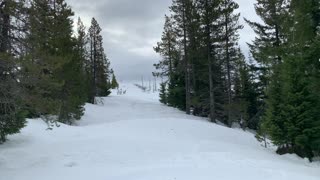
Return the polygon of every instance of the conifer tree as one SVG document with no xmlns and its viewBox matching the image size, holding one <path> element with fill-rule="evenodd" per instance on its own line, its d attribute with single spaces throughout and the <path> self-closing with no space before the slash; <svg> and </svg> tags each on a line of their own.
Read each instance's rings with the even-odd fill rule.
<svg viewBox="0 0 320 180">
<path fill-rule="evenodd" d="M 157 43 L 157 45 L 154 49 L 156 53 L 160 54 L 163 59 L 158 63 L 154 65 L 156 69 L 156 72 L 154 72 L 154 75 L 167 79 L 167 82 L 164 82 L 161 87 L 161 91 L 166 92 L 167 90 L 167 95 L 162 95 L 161 101 L 168 103 L 170 106 L 177 107 L 184 110 L 185 102 L 177 99 L 174 97 L 179 97 L 184 99 L 185 93 L 181 87 L 182 85 L 184 88 L 184 84 L 181 84 L 180 78 L 184 78 L 184 74 L 183 65 L 180 59 L 181 55 L 179 54 L 181 53 L 179 49 L 178 37 L 175 30 L 174 23 L 174 18 L 167 16 L 165 16 L 165 20 L 164 29 L 162 36 L 161 41 Z"/>
<path fill-rule="evenodd" d="M 226 93 L 224 84 L 227 79 L 225 60 L 226 55 L 225 50 L 226 49 L 223 45 L 226 34 L 228 34 L 228 53 L 230 63 L 233 68 L 229 73 L 234 72 L 234 61 L 239 55 L 236 50 L 237 40 L 237 30 L 242 27 L 237 24 L 238 16 L 232 14 L 238 5 L 228 7 L 223 11 L 223 1 L 198 0 L 200 1 L 173 1 L 171 8 L 172 18 L 166 17 L 165 27 L 162 40 L 154 50 L 159 53 L 165 58 L 155 66 L 161 72 L 157 74 L 168 76 L 167 89 L 167 99 L 168 105 L 180 108 L 187 105 L 177 98 L 184 94 L 186 102 L 190 97 L 190 107 L 192 107 L 194 115 L 205 116 L 209 115 L 211 121 L 219 120 L 223 121 L 225 118 L 224 111 Z M 225 28 L 225 24 L 223 13 L 227 14 L 228 18 L 230 18 L 230 22 L 227 22 L 228 33 L 222 33 Z M 235 76 L 232 76 L 231 82 L 234 83 Z M 185 78 L 184 86 L 180 81 Z"/>
<path fill-rule="evenodd" d="M 6 141 L 6 136 L 9 135 L 14 134 L 19 132 L 21 128 L 23 128 L 25 124 L 25 113 L 22 109 L 21 96 L 20 98 L 21 90 L 20 85 L 17 79 L 17 75 L 15 71 L 17 67 L 15 63 L 15 59 L 9 56 L 4 53 L 0 52 L 0 74 L 1 72 L 0 79 L 0 144 Z"/>
<path fill-rule="evenodd" d="M 4 0 L 0 2 L 0 143 L 5 141 L 7 135 L 17 133 L 24 126 L 26 113 L 30 118 L 37 117 L 42 117 L 45 121 L 53 120 L 57 120 L 61 122 L 71 124 L 76 120 L 80 119 L 83 114 L 83 105 L 88 100 L 89 88 L 88 82 L 91 82 L 92 74 L 90 57 L 87 50 L 88 44 L 87 37 L 83 23 L 79 18 L 77 36 L 73 36 L 73 23 L 72 19 L 73 13 L 71 9 L 64 0 Z M 93 54 L 95 58 L 95 72 L 96 92 L 95 96 L 100 96 L 109 95 L 111 84 L 108 77 L 112 74 L 109 69 L 110 63 L 104 53 L 102 39 L 100 32 L 95 35 L 95 51 Z"/>
<path fill-rule="evenodd" d="M 111 87 L 113 89 L 119 88 L 119 84 L 118 83 L 115 75 L 112 69 L 112 74 Z"/>
<path fill-rule="evenodd" d="M 161 83 L 160 86 L 160 94 L 159 92 L 160 98 L 160 102 L 166 105 L 168 103 L 167 98 L 167 94 L 166 90 L 167 90 L 165 81 L 164 83 Z"/>
<path fill-rule="evenodd" d="M 234 86 L 234 82 L 235 64 L 238 58 L 241 57 L 241 51 L 238 51 L 238 46 L 239 36 L 238 31 L 244 27 L 239 25 L 239 21 L 240 13 L 234 13 L 240 6 L 232 0 L 223 0 L 221 3 L 222 19 L 224 27 L 224 31 L 221 35 L 223 40 L 222 45 L 222 49 L 224 56 L 225 71 L 226 76 L 227 92 L 226 114 L 227 118 L 226 123 L 230 128 L 233 120 L 232 117 L 232 111 L 233 99 L 234 95 L 232 87 Z"/>
<path fill-rule="evenodd" d="M 101 33 L 101 28 L 95 18 L 93 18 L 91 22 L 91 25 L 89 29 L 89 52 L 90 56 L 89 61 L 89 69 L 88 71 L 90 75 L 91 89 L 90 101 L 91 103 L 95 103 L 95 97 L 98 96 L 108 96 L 110 93 L 110 89 L 111 87 L 109 83 L 110 63 L 104 51 L 103 44 L 103 39 L 100 33 Z"/>
<path fill-rule="evenodd" d="M 5 0 L 0 3 L 0 143 L 6 142 L 6 136 L 12 134 L 18 133 L 20 129 L 24 127 L 25 123 L 25 114 L 22 109 L 21 96 L 21 89 L 20 84 L 18 80 L 19 74 L 17 63 L 19 50 L 14 48 L 15 42 L 18 38 L 13 36 L 11 33 L 18 29 L 19 26 L 16 21 L 15 24 L 12 20 L 13 17 L 18 18 L 17 9 L 20 9 L 22 12 L 23 5 L 22 1 Z"/>
<path fill-rule="evenodd" d="M 24 74 L 25 79 L 23 80 L 26 84 L 27 95 L 25 101 L 31 117 L 36 117 L 49 115 L 58 115 L 61 103 L 58 98 L 58 95 L 64 83 L 56 76 L 64 65 L 65 61 L 55 55 L 56 48 L 53 44 L 54 34 L 52 26 L 51 17 L 53 17 L 53 6 L 48 1 L 34 0 L 31 5 L 29 15 L 29 30 L 30 32 L 27 38 L 28 46 L 28 54 L 24 62 L 23 67 Z"/>
<path fill-rule="evenodd" d="M 54 7 L 56 20 L 55 21 L 55 37 L 57 42 L 55 46 L 59 49 L 63 48 L 65 50 L 57 53 L 67 59 L 68 62 L 63 66 L 62 71 L 59 78 L 64 82 L 61 93 L 60 98 L 62 103 L 61 108 L 59 114 L 59 121 L 62 122 L 72 124 L 72 120 L 79 120 L 83 114 L 83 106 L 86 101 L 86 93 L 85 74 L 83 68 L 83 53 L 80 49 L 80 53 L 75 47 L 77 42 L 72 36 L 73 21 L 71 19 L 73 13 L 71 9 L 64 0 L 57 0 Z"/>
<path fill-rule="evenodd" d="M 280 64 L 282 60 L 281 55 L 281 46 L 285 41 L 285 23 L 287 19 L 288 13 L 288 5 L 285 0 L 257 0 L 257 3 L 255 5 L 255 9 L 258 16 L 262 19 L 263 23 L 259 23 L 250 21 L 246 19 L 246 21 L 253 29 L 257 35 L 257 37 L 252 44 L 249 44 L 253 58 L 259 63 L 263 66 L 269 68 L 276 64 Z"/>
<path fill-rule="evenodd" d="M 256 71 L 258 83 L 255 84 L 260 86 L 257 88 L 260 92 L 260 98 L 264 100 L 269 93 L 276 92 L 280 92 L 280 85 L 281 87 L 279 76 L 280 67 L 283 60 L 283 45 L 286 41 L 286 30 L 285 23 L 288 19 L 288 5 L 285 0 L 257 0 L 257 2 L 255 5 L 255 9 L 258 16 L 262 19 L 263 23 L 252 22 L 246 19 L 246 21 L 253 29 L 257 35 L 254 41 L 249 45 L 251 54 L 254 59 L 256 63 L 255 67 L 251 67 Z M 266 106 L 263 102 L 258 109 L 260 109 L 256 116 L 263 116 Z M 270 102 L 277 106 L 280 105 L 280 97 L 276 97 Z M 279 112 L 269 112 L 269 114 L 276 114 Z M 275 111 L 279 109 L 276 107 Z M 258 117 L 256 117 L 256 119 L 261 119 Z M 278 94 L 277 94 L 277 96 L 282 96 Z"/>
<path fill-rule="evenodd" d="M 252 22 L 246 19 L 247 23 L 251 26 L 257 35 L 252 44 L 249 44 L 251 54 L 257 65 L 253 69 L 257 70 L 256 73 L 257 74 L 259 83 L 256 83 L 260 92 L 260 98 L 265 100 L 266 96 L 268 96 L 266 106 L 262 103 L 259 108 L 259 111 L 256 116 L 266 115 L 262 119 L 272 119 L 277 125 L 279 129 L 283 129 L 284 125 L 279 116 L 280 112 L 280 107 L 282 103 L 281 86 L 284 85 L 279 82 L 282 82 L 280 73 L 284 55 L 283 53 L 284 45 L 286 41 L 286 28 L 285 23 L 288 16 L 288 7 L 285 0 L 257 0 L 255 7 L 257 15 L 262 19 L 263 23 Z M 268 126 L 266 122 L 261 122 L 261 124 Z M 284 135 L 278 132 L 278 136 L 282 136 Z M 260 119 L 259 117 L 255 117 L 255 119 Z"/>
<path fill-rule="evenodd" d="M 313 57 L 309 56 L 311 51 L 310 47 L 316 42 L 317 36 L 317 23 L 313 16 L 319 12 L 319 2 L 318 4 L 311 0 L 303 2 L 292 0 L 290 7 L 290 17 L 292 20 L 289 28 L 287 28 L 288 38 L 288 44 L 285 48 L 287 53 L 284 60 L 281 72 L 281 77 L 283 81 L 281 103 L 279 107 L 279 114 L 273 114 L 273 118 L 267 117 L 268 128 L 271 138 L 279 147 L 278 152 L 281 153 L 289 153 L 293 152 L 303 157 L 308 157 L 310 160 L 319 149 L 313 149 L 312 144 L 319 141 L 320 135 L 316 132 L 319 128 L 319 120 L 315 108 L 318 107 L 318 102 L 317 95 L 313 94 L 315 87 L 312 85 L 316 77 L 313 71 L 314 67 L 319 63 L 315 63 L 315 59 L 319 59 L 319 57 Z M 269 96 L 274 97 L 274 92 Z M 280 129 L 279 122 L 283 125 Z M 274 108 L 271 103 L 270 108 Z M 278 135 L 282 133 L 282 137 Z"/>
<path fill-rule="evenodd" d="M 248 128 L 252 129 L 257 130 L 258 125 L 258 121 L 255 120 L 255 117 L 258 111 L 257 109 L 258 103 L 258 99 L 255 87 L 254 80 L 252 73 L 250 70 L 250 66 L 247 63 L 243 54 L 238 50 L 239 57 L 235 60 L 234 84 L 233 91 L 234 91 L 232 107 L 232 118 L 238 120 L 243 129 Z"/>
<path fill-rule="evenodd" d="M 191 99 L 190 68 L 190 63 L 188 45 L 189 40 L 188 39 L 188 27 L 190 20 L 192 11 L 192 7 L 193 1 L 189 0 L 173 0 L 172 7 L 171 5 L 170 9 L 173 14 L 173 18 L 176 24 L 176 30 L 178 37 L 179 35 L 178 39 L 182 41 L 182 47 L 181 45 L 182 51 L 183 67 L 185 83 L 185 108 L 184 108 L 187 114 L 190 114 L 191 106 Z"/>
<path fill-rule="evenodd" d="M 71 19 L 73 13 L 71 9 L 64 0 L 46 1 L 34 0 L 31 5 L 29 17 L 30 25 L 30 32 L 28 36 L 28 47 L 29 45 L 28 59 L 25 63 L 24 69 L 25 73 L 31 75 L 26 77 L 28 95 L 27 99 L 29 110 L 36 116 L 40 116 L 45 118 L 52 115 L 56 115 L 58 120 L 62 122 L 71 124 L 74 120 L 78 119 L 82 116 L 83 108 L 86 98 L 84 79 L 82 56 L 76 49 L 77 42 L 73 37 L 73 23 Z"/>
<path fill-rule="evenodd" d="M 156 77 L 157 76 L 166 77 L 170 78 L 174 72 L 174 69 L 173 64 L 175 60 L 174 53 L 176 51 L 176 47 L 177 41 L 176 43 L 177 38 L 175 33 L 174 30 L 172 18 L 165 15 L 165 19 L 164 30 L 162 35 L 161 42 L 158 42 L 156 47 L 154 47 L 155 52 L 160 54 L 162 57 L 164 59 L 157 64 L 154 64 L 155 68 L 160 72 L 155 72 Z"/>
<path fill-rule="evenodd" d="M 85 75 L 83 82 L 84 80 L 85 82 L 86 93 L 87 99 L 86 97 L 86 102 L 90 102 L 91 90 L 91 85 L 90 64 L 90 56 L 88 46 L 89 46 L 88 35 L 86 32 L 86 28 L 83 23 L 80 17 L 78 18 L 77 27 L 77 33 L 76 44 L 76 48 L 78 52 L 79 58 L 81 62 L 82 69 Z"/>
<path fill-rule="evenodd" d="M 257 61 L 261 63 L 268 69 L 267 104 L 266 113 L 260 127 L 260 133 L 265 136 L 266 133 L 278 147 L 278 154 L 291 153 L 295 153 L 302 157 L 308 157 L 311 161 L 312 157 L 319 154 L 319 141 L 320 137 L 319 130 L 319 117 L 316 112 L 319 105 L 318 93 L 314 92 L 318 90 L 319 74 L 316 69 L 319 67 L 319 49 L 317 29 L 319 25 L 319 2 L 311 0 L 305 1 L 292 0 L 286 3 L 285 1 L 268 1 L 258 1 L 257 8 L 257 12 L 263 19 L 266 25 L 262 25 L 249 22 L 261 36 L 251 45 L 253 56 Z"/>
<path fill-rule="evenodd" d="M 219 2 L 220 1 L 204 0 L 199 0 L 197 5 L 199 9 L 202 22 L 204 29 L 204 31 L 203 29 L 205 39 L 204 41 L 206 45 L 206 52 L 208 71 L 209 90 L 210 94 L 209 100 L 210 104 L 209 109 L 210 115 L 210 119 L 212 122 L 216 122 L 216 95 L 215 90 L 216 92 L 217 87 L 213 86 L 216 84 L 215 81 L 217 78 L 217 74 L 215 73 L 214 75 L 214 69 L 218 69 L 217 66 L 218 66 L 217 59 L 217 48 L 214 43 L 217 43 L 217 32 L 219 31 L 219 27 L 216 25 L 218 20 L 220 16 L 218 12 Z"/>
</svg>

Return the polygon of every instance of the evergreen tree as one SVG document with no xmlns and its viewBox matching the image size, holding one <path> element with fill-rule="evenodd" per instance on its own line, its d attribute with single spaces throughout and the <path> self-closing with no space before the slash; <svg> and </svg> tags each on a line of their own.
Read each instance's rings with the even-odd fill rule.
<svg viewBox="0 0 320 180">
<path fill-rule="evenodd" d="M 234 93 L 232 107 L 232 112 L 231 117 L 238 120 L 243 129 L 248 128 L 252 129 L 257 130 L 258 125 L 258 121 L 254 120 L 257 113 L 258 99 L 256 91 L 252 74 L 250 71 L 250 66 L 246 62 L 245 58 L 238 49 L 239 56 L 235 63 L 235 72 L 234 85 L 233 89 Z"/>
<path fill-rule="evenodd" d="M 168 78 L 167 84 L 162 84 L 160 99 L 165 104 L 188 111 L 193 107 L 193 114 L 200 116 L 209 116 L 212 121 L 218 120 L 224 122 L 230 127 L 234 121 L 239 121 L 243 129 L 247 127 L 258 131 L 257 138 L 265 142 L 268 137 L 279 147 L 277 153 L 295 153 L 303 157 L 311 158 L 319 153 L 319 119 L 316 112 L 320 105 L 319 90 L 319 32 L 320 10 L 318 1 L 310 0 L 304 2 L 297 0 L 258 0 L 255 6 L 257 14 L 263 20 L 262 24 L 246 20 L 257 34 L 256 39 L 249 45 L 252 59 L 248 64 L 237 45 L 239 37 L 238 32 L 242 27 L 239 23 L 239 14 L 235 13 L 238 6 L 233 0 L 219 0 L 215 1 L 207 0 L 187 1 L 174 0 L 171 8 L 172 18 L 167 16 L 162 40 L 155 49 L 164 59 L 154 66 L 159 72 L 157 74 Z"/>
<path fill-rule="evenodd" d="M 184 90 L 185 84 L 181 84 L 181 79 L 184 78 L 183 69 L 183 65 L 180 59 L 181 56 L 179 48 L 178 37 L 175 30 L 174 23 L 174 18 L 167 16 L 165 16 L 165 20 L 164 29 L 162 36 L 161 41 L 157 43 L 157 45 L 154 49 L 156 53 L 160 54 L 163 59 L 158 63 L 154 65 L 157 71 L 153 73 L 157 76 L 168 79 L 167 85 L 162 84 L 161 89 L 164 93 L 166 90 L 168 94 L 159 99 L 167 99 L 162 101 L 166 102 L 169 106 L 177 107 L 181 109 L 185 109 L 185 101 L 184 101 L 175 97 L 178 97 L 184 99 L 185 94 Z M 163 89 L 167 87 L 167 89 Z"/>
<path fill-rule="evenodd" d="M 20 55 L 16 53 L 20 50 L 14 48 L 16 37 L 13 37 L 10 33 L 14 32 L 19 26 L 19 24 L 13 22 L 11 18 L 18 18 L 19 15 L 16 13 L 16 9 L 21 9 L 23 6 L 22 1 L 17 1 L 5 0 L 0 3 L 0 143 L 6 142 L 6 136 L 11 134 L 18 133 L 20 129 L 24 127 L 25 123 L 25 114 L 22 109 L 21 96 L 21 89 L 20 84 L 18 80 L 19 76 L 18 66 L 17 65 L 18 55 Z"/>
<path fill-rule="evenodd" d="M 259 23 L 250 21 L 246 19 L 246 21 L 253 29 L 257 35 L 257 37 L 252 44 L 249 44 L 253 58 L 259 63 L 263 66 L 270 68 L 275 64 L 281 63 L 282 60 L 281 55 L 282 51 L 281 46 L 285 41 L 285 23 L 287 19 L 288 15 L 288 5 L 285 0 L 257 0 L 257 2 L 255 5 L 255 9 L 258 16 L 262 19 L 263 23 Z"/>
<path fill-rule="evenodd" d="M 64 0 L 33 0 L 29 1 L 21 0 L 4 0 L 0 2 L 0 143 L 5 141 L 7 135 L 17 133 L 24 126 L 26 113 L 30 118 L 37 117 L 42 117 L 45 121 L 58 120 L 61 122 L 71 124 L 76 120 L 80 119 L 83 114 L 83 105 L 88 99 L 89 86 L 92 76 L 92 62 L 87 50 L 88 44 L 87 37 L 83 23 L 79 18 L 77 37 L 73 36 L 73 23 L 72 19 L 73 13 L 71 9 Z M 95 96 L 102 96 L 110 94 L 111 83 L 109 83 L 109 77 L 111 73 L 109 69 L 110 64 L 103 50 L 102 37 L 98 32 L 95 36 L 94 50 L 93 54 L 95 58 L 95 82 L 96 92 Z"/>
<path fill-rule="evenodd" d="M 266 24 L 265 26 L 249 22 L 252 26 L 256 28 L 256 32 L 260 32 L 260 36 L 251 47 L 252 48 L 253 56 L 268 68 L 269 76 L 267 91 L 267 107 L 265 116 L 260 128 L 260 133 L 265 136 L 265 134 L 269 135 L 271 139 L 278 147 L 278 154 L 291 153 L 295 153 L 302 157 L 307 157 L 310 159 L 319 153 L 319 141 L 320 137 L 319 130 L 319 119 L 316 110 L 319 106 L 319 101 L 318 94 L 314 90 L 319 90 L 317 85 L 318 79 L 317 67 L 319 66 L 319 53 L 314 53 L 320 49 L 317 43 L 319 20 L 319 2 L 311 0 L 305 1 L 292 0 L 287 5 L 284 0 L 275 2 L 271 1 L 258 1 L 257 10 L 258 15 L 262 17 Z"/>
<path fill-rule="evenodd" d="M 60 98 L 62 103 L 61 108 L 59 114 L 59 121 L 62 122 L 72 124 L 72 120 L 78 120 L 82 117 L 84 109 L 83 106 L 86 101 L 86 85 L 84 79 L 85 79 L 85 75 L 83 67 L 83 53 L 81 49 L 76 49 L 77 41 L 72 37 L 72 33 L 73 23 L 71 19 L 73 13 L 71 9 L 64 0 L 57 0 L 54 6 L 56 20 L 55 21 L 55 27 L 54 27 L 56 35 L 55 36 L 57 42 L 55 47 L 59 49 L 63 48 L 62 52 L 55 52 L 69 60 L 63 67 L 59 77 L 64 83 L 61 93 Z"/>
<path fill-rule="evenodd" d="M 267 103 L 267 111 L 263 102 L 260 105 L 259 110 L 254 118 L 259 120 L 264 113 L 266 111 L 263 119 L 271 119 L 276 123 L 278 123 L 277 128 L 282 130 L 278 132 L 283 131 L 283 123 L 278 115 L 280 115 L 280 107 L 282 103 L 282 94 L 280 93 L 283 85 L 280 73 L 284 55 L 283 53 L 284 45 L 286 41 L 286 27 L 285 23 L 288 18 L 288 4 L 283 0 L 257 0 L 255 7 L 257 15 L 261 17 L 264 23 L 258 23 L 247 20 L 247 22 L 253 29 L 257 35 L 253 43 L 249 45 L 252 56 L 256 62 L 255 67 L 252 67 L 255 71 L 258 83 L 254 83 L 259 86 L 256 89 L 260 97 L 260 99 L 265 100 L 266 96 L 268 96 Z M 269 126 L 267 122 L 259 122 L 262 124 Z M 284 134 L 278 133 L 278 137 Z M 267 128 L 259 128 L 263 130 Z M 266 133 L 260 132 L 264 134 Z"/>
<path fill-rule="evenodd" d="M 313 93 L 314 86 L 312 85 L 316 77 L 312 69 L 317 65 L 313 58 L 319 59 L 319 57 L 309 57 L 311 51 L 310 47 L 316 42 L 317 36 L 317 23 L 314 18 L 319 11 L 319 4 L 312 0 L 304 2 L 292 0 L 290 8 L 290 18 L 292 19 L 290 28 L 287 28 L 288 35 L 288 44 L 285 48 L 287 53 L 284 59 L 281 75 L 284 84 L 281 90 L 282 95 L 279 107 L 279 114 L 273 114 L 273 118 L 267 117 L 268 128 L 271 138 L 275 144 L 279 145 L 278 153 L 289 153 L 293 152 L 303 157 L 307 157 L 310 159 L 313 157 L 315 152 L 319 152 L 317 147 L 313 149 L 312 144 L 319 141 L 320 135 L 316 132 L 319 128 L 319 119 L 316 112 L 317 111 L 318 103 L 317 95 Z M 271 97 L 276 96 L 272 92 Z M 272 104 L 268 107 L 274 108 Z M 282 133 L 282 137 L 278 135 Z M 279 127 L 280 122 L 282 126 Z"/>
<path fill-rule="evenodd" d="M 278 88 L 282 85 L 280 79 L 280 74 L 281 64 L 283 60 L 283 45 L 286 41 L 286 27 L 285 23 L 288 19 L 288 3 L 284 0 L 257 0 L 257 3 L 255 5 L 255 9 L 258 16 L 262 19 L 263 23 L 252 22 L 246 19 L 246 21 L 253 29 L 257 35 L 254 41 L 249 45 L 251 54 L 255 61 L 256 61 L 255 65 L 252 65 L 252 70 L 254 70 L 256 75 L 256 81 L 258 81 L 256 89 L 258 91 L 258 95 L 260 99 L 265 100 L 269 93 L 276 92 L 280 92 Z M 254 119 L 259 120 L 264 113 L 266 109 L 265 103 L 260 103 L 258 109 L 259 109 Z M 279 97 L 282 95 L 277 94 L 276 97 L 272 100 L 271 100 L 274 105 L 280 105 Z M 269 114 L 277 114 L 276 110 L 280 110 L 278 108 L 274 108 L 275 112 L 269 112 Z"/>
<path fill-rule="evenodd" d="M 76 47 L 77 54 L 80 62 L 81 70 L 84 75 L 83 80 L 82 80 L 84 83 L 85 84 L 86 102 L 89 102 L 90 98 L 91 89 L 90 88 L 91 84 L 90 83 L 90 79 L 91 79 L 89 70 L 90 64 L 89 60 L 88 43 L 88 36 L 86 32 L 86 28 L 83 23 L 80 17 L 78 18 L 77 27 Z"/>
<path fill-rule="evenodd" d="M 162 40 L 154 50 L 164 57 L 164 60 L 154 66 L 161 72 L 157 74 L 168 76 L 167 97 L 168 105 L 184 109 L 183 107 L 187 105 L 177 98 L 184 94 L 187 103 L 190 98 L 189 106 L 192 107 L 194 115 L 205 116 L 209 116 L 212 121 L 225 119 L 225 97 L 227 97 L 225 92 L 226 72 L 225 57 L 228 55 L 230 63 L 234 69 L 229 68 L 230 72 L 234 73 L 235 59 L 239 57 L 238 51 L 236 51 L 237 39 L 237 30 L 242 27 L 238 25 L 238 19 L 239 15 L 232 15 L 233 11 L 237 8 L 237 5 L 224 7 L 223 1 L 198 0 L 200 1 L 173 1 L 171 8 L 172 18 L 166 17 L 165 27 Z M 226 29 L 223 13 L 227 14 L 228 19 L 227 24 L 227 33 L 221 33 Z M 228 52 L 223 44 L 227 34 Z M 235 77 L 231 76 L 230 82 L 234 83 Z M 180 82 L 182 78 L 186 79 L 184 85 Z M 234 4 L 228 1 L 227 3 Z"/>
<path fill-rule="evenodd" d="M 103 39 L 100 33 L 101 33 L 101 28 L 95 18 L 93 18 L 91 22 L 91 25 L 89 29 L 89 41 L 90 47 L 89 52 L 90 56 L 89 61 L 89 70 L 86 70 L 89 72 L 90 76 L 90 81 L 92 86 L 91 90 L 90 101 L 91 103 L 95 103 L 95 97 L 98 96 L 107 96 L 111 93 L 110 90 L 111 87 L 109 83 L 110 65 L 110 63 L 108 59 L 105 54 L 103 46 Z"/>
<path fill-rule="evenodd" d="M 219 2 L 221 1 L 203 0 L 199 0 L 197 5 L 199 9 L 202 22 L 204 29 L 203 31 L 205 39 L 206 49 L 205 53 L 206 52 L 208 71 L 209 96 L 210 101 L 209 99 L 210 104 L 209 108 L 210 116 L 209 116 L 211 121 L 214 122 L 216 121 L 216 95 L 215 90 L 216 92 L 217 87 L 215 87 L 216 83 L 215 81 L 217 78 L 217 73 L 214 74 L 214 70 L 217 69 L 218 65 L 217 60 L 218 56 L 217 55 L 217 48 L 215 44 L 218 40 L 217 35 L 218 30 L 219 32 L 219 26 L 217 26 L 218 18 L 219 20 L 220 16 L 218 12 Z"/>
<path fill-rule="evenodd" d="M 231 111 L 235 108 L 232 107 L 234 103 L 233 102 L 234 94 L 233 90 L 234 82 L 235 77 L 234 77 L 236 65 L 235 65 L 238 58 L 241 57 L 241 51 L 238 51 L 238 46 L 239 36 L 238 31 L 244 27 L 239 25 L 239 21 L 240 13 L 234 13 L 240 6 L 232 0 L 224 0 L 221 2 L 222 20 L 224 26 L 224 30 L 222 34 L 222 50 L 224 55 L 225 73 L 227 88 L 226 86 L 227 92 L 227 100 L 225 113 L 227 117 L 226 119 L 226 123 L 230 128 L 234 120 L 232 116 L 233 112 Z"/>
<path fill-rule="evenodd" d="M 170 7 L 176 26 L 175 30 L 177 34 L 179 37 L 178 38 L 182 43 L 181 47 L 183 52 L 181 55 L 182 59 L 183 59 L 183 63 L 181 67 L 183 67 L 185 83 L 184 90 L 185 88 L 185 108 L 184 108 L 187 114 L 190 114 L 191 110 L 191 96 L 190 69 L 190 64 L 188 44 L 189 40 L 188 35 L 189 35 L 188 26 L 189 24 L 187 23 L 191 21 L 192 15 L 193 1 L 189 0 L 173 0 L 172 6 Z"/>
<path fill-rule="evenodd" d="M 172 75 L 174 72 L 174 61 L 177 61 L 175 55 L 176 47 L 177 41 L 176 43 L 177 38 L 174 29 L 172 18 L 166 15 L 165 18 L 164 30 L 162 35 L 161 42 L 158 42 L 156 47 L 154 47 L 155 52 L 161 55 L 163 59 L 163 60 L 158 63 L 159 64 L 154 64 L 154 65 L 158 72 L 154 73 L 156 76 L 167 77 L 168 77 L 170 81 Z"/>
<path fill-rule="evenodd" d="M 24 127 L 25 123 L 25 113 L 22 109 L 21 96 L 20 98 L 21 90 L 20 85 L 17 80 L 17 75 L 14 71 L 18 67 L 14 64 L 15 60 L 12 57 L 0 52 L 0 143 L 6 142 L 6 136 L 12 134 L 19 133 L 20 129 Z"/>
<path fill-rule="evenodd" d="M 184 74 L 179 73 L 175 73 L 174 75 L 173 73 L 172 80 L 169 82 L 168 83 L 167 104 L 170 106 L 177 108 L 181 110 L 185 110 L 185 99 L 186 95 L 185 94 L 186 92 L 184 86 L 185 88 L 185 81 Z M 184 71 L 179 71 L 182 72 Z"/>
<path fill-rule="evenodd" d="M 119 88 L 119 85 L 116 79 L 116 77 L 114 73 L 113 72 L 112 70 L 112 75 L 111 88 L 114 89 Z"/>
<path fill-rule="evenodd" d="M 167 94 L 166 90 L 167 90 L 165 81 L 164 83 L 161 83 L 160 86 L 160 94 L 159 92 L 160 98 L 160 102 L 166 105 L 168 103 L 167 98 Z"/>
<path fill-rule="evenodd" d="M 49 3 L 49 1 L 33 0 L 29 12 L 29 30 L 30 32 L 27 38 L 28 46 L 28 54 L 23 63 L 24 78 L 23 81 L 25 83 L 27 94 L 25 101 L 26 105 L 31 117 L 35 117 L 51 115 L 58 115 L 61 103 L 59 96 L 63 86 L 63 80 L 57 77 L 66 62 L 66 59 L 58 55 L 57 51 L 59 50 L 59 53 L 65 49 L 65 47 L 59 47 L 55 46 L 56 43 L 54 35 L 57 35 L 57 32 L 53 32 L 58 28 L 53 27 L 52 19 L 55 15 L 54 8 L 54 4 Z"/>
<path fill-rule="evenodd" d="M 71 124 L 75 120 L 80 119 L 83 113 L 83 106 L 86 100 L 86 91 L 85 84 L 83 80 L 85 75 L 83 71 L 83 65 L 81 52 L 76 47 L 78 42 L 73 37 L 72 22 L 71 17 L 74 15 L 71 9 L 64 0 L 46 1 L 34 0 L 31 5 L 29 18 L 30 24 L 30 32 L 28 39 L 29 50 L 28 55 L 29 60 L 25 62 L 24 70 L 26 74 L 26 78 L 28 95 L 27 99 L 29 110 L 34 116 L 40 116 L 45 118 L 55 114 L 60 122 Z"/>
</svg>

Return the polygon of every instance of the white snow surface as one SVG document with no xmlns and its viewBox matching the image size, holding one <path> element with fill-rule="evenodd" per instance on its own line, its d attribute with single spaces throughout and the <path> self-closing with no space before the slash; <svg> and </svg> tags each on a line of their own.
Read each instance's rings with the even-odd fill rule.
<svg viewBox="0 0 320 180">
<path fill-rule="evenodd" d="M 237 180 L 320 180 L 320 163 L 310 163 L 293 155 L 280 156 L 275 154 L 272 150 L 263 148 L 255 139 L 253 134 L 237 129 L 231 129 L 208 122 L 204 119 L 186 115 L 181 111 L 162 105 L 158 102 L 158 94 L 143 92 L 130 83 L 123 89 L 127 89 L 127 95 L 116 95 L 116 93 L 104 99 L 104 105 L 86 105 L 86 111 L 84 116 L 77 126 L 71 126 L 63 125 L 50 131 L 42 120 L 28 120 L 28 125 L 23 129 L 21 134 L 10 136 L 8 142 L 0 146 L 0 180 Z"/>
</svg>

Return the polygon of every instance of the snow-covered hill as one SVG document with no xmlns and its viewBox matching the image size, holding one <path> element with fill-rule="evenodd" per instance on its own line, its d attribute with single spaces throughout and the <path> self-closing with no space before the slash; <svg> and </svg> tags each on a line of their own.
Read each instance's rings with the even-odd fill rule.
<svg viewBox="0 0 320 180">
<path fill-rule="evenodd" d="M 9 137 L 10 141 L 0 146 L 0 180 L 147 180 L 254 180 L 320 180 L 320 165 L 316 163 L 309 163 L 293 155 L 279 156 L 272 151 L 264 148 L 257 142 L 252 134 L 209 123 L 203 119 L 186 115 L 182 112 L 162 105 L 158 101 L 157 94 L 149 94 L 141 91 L 133 85 L 128 84 L 124 89 L 128 89 L 126 95 L 114 95 L 104 99 L 104 105 L 87 105 L 85 115 L 76 128 L 64 125 L 51 131 L 46 130 L 47 126 L 42 120 L 29 120 L 28 125 L 20 134 Z"/>
</svg>

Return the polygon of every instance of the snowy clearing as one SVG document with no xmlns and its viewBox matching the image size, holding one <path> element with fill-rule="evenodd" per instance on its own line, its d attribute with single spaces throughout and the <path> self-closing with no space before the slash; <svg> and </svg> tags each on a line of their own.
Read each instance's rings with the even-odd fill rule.
<svg viewBox="0 0 320 180">
<path fill-rule="evenodd" d="M 78 126 L 68 126 L 64 125 L 51 131 L 46 130 L 47 126 L 42 120 L 29 120 L 27 127 L 23 129 L 21 134 L 10 136 L 8 142 L 0 146 L 0 180 L 7 180 L 138 180 L 233 180 L 237 179 L 250 180 L 320 180 L 320 163 L 310 163 L 293 155 L 278 156 L 271 150 L 263 148 L 255 139 L 253 134 L 209 123 L 203 119 L 186 115 L 182 112 L 160 104 L 158 100 L 158 95 L 145 93 L 132 85 L 127 84 L 127 95 L 114 95 L 104 99 L 104 105 L 87 105 L 85 115 Z"/>
</svg>

